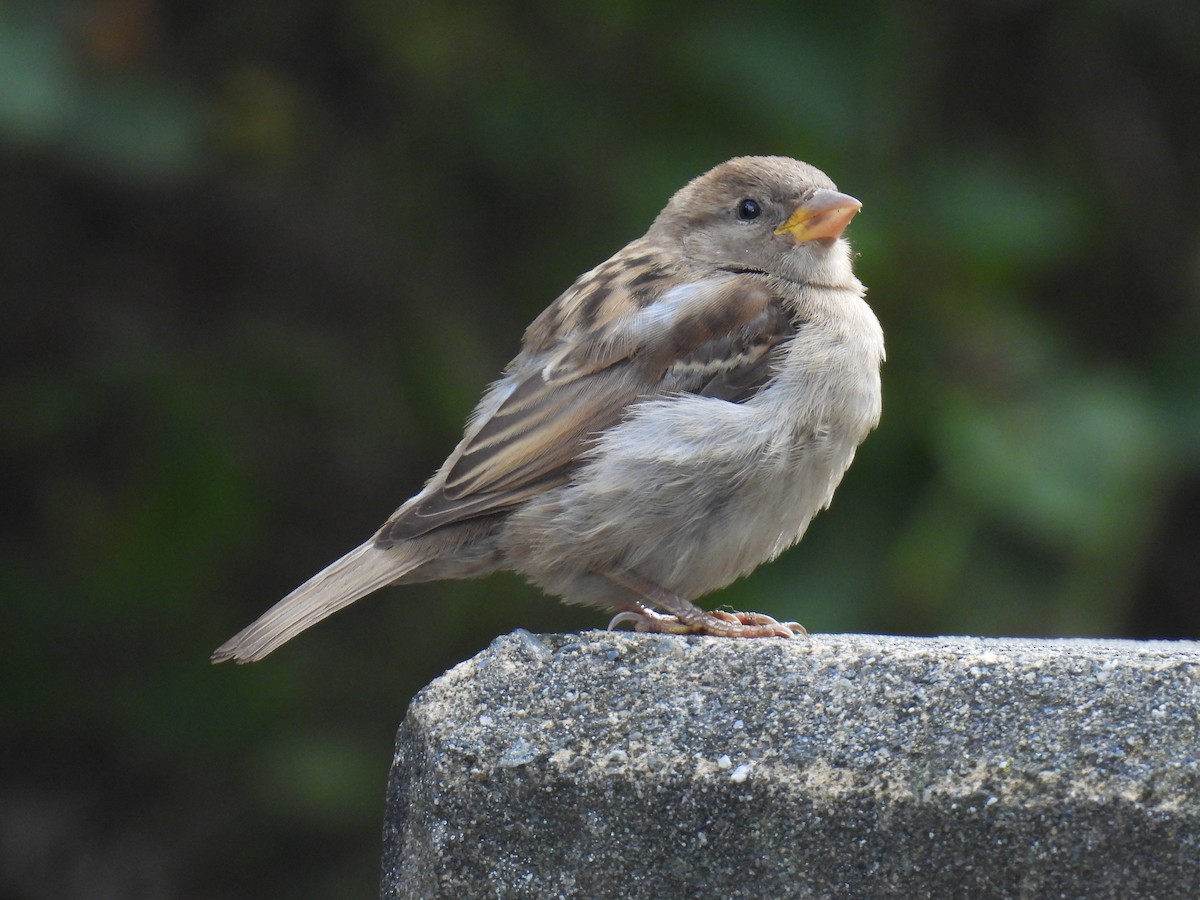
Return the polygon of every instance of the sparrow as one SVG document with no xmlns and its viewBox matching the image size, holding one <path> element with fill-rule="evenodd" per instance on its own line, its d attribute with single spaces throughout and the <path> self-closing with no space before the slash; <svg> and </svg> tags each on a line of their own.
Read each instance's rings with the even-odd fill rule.
<svg viewBox="0 0 1200 900">
<path fill-rule="evenodd" d="M 478 403 L 457 446 L 420 492 L 399 507 L 374 536 L 305 582 L 215 651 L 213 661 L 256 661 L 321 620 L 383 586 L 440 579 L 473 578 L 506 568 L 570 603 L 605 608 L 638 631 L 742 637 L 806 635 L 801 626 L 752 612 L 704 611 L 693 601 L 752 571 L 800 540 L 814 514 L 827 507 L 857 448 L 880 419 L 883 333 L 853 272 L 844 230 L 862 206 L 811 165 L 785 157 L 739 157 L 723 163 L 680 188 L 642 236 L 578 279 L 527 327 L 520 351 Z"/>
</svg>

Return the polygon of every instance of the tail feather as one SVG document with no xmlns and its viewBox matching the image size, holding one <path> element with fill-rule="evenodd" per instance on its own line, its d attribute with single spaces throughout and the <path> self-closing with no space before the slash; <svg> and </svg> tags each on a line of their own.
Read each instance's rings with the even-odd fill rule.
<svg viewBox="0 0 1200 900">
<path fill-rule="evenodd" d="M 381 549 L 369 540 L 330 565 L 287 595 L 254 622 L 218 648 L 211 657 L 214 663 L 232 660 L 241 663 L 259 660 L 308 628 L 370 593 L 396 580 L 426 560 L 413 544 L 401 544 L 389 549 Z"/>
</svg>

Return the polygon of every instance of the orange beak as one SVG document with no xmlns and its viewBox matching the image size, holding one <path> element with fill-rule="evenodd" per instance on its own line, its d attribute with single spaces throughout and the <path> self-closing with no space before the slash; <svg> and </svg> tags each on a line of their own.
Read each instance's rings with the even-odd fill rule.
<svg viewBox="0 0 1200 900">
<path fill-rule="evenodd" d="M 821 238 L 837 239 L 862 206 L 858 200 L 846 194 L 826 189 L 818 189 L 809 199 L 795 210 L 784 224 L 775 230 L 776 236 L 789 232 L 798 243 Z"/>
</svg>

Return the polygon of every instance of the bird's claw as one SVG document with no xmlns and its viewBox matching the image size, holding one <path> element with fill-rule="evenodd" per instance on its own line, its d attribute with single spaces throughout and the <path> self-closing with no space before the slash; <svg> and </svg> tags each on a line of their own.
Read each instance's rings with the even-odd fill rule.
<svg viewBox="0 0 1200 900">
<path fill-rule="evenodd" d="M 808 636 L 806 629 L 797 622 L 780 622 L 764 614 L 750 612 L 717 610 L 703 613 L 687 622 L 674 615 L 666 615 L 647 609 L 639 611 L 623 611 L 611 619 L 607 629 L 614 630 L 619 624 L 628 623 L 633 624 L 633 630 L 640 633 L 691 634 L 745 638 L 774 637 L 791 638 Z"/>
</svg>

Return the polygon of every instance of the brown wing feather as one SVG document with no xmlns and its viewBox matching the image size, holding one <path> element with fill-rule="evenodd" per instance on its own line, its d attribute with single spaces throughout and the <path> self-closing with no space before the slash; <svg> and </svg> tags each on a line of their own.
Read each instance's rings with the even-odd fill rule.
<svg viewBox="0 0 1200 900">
<path fill-rule="evenodd" d="M 799 324 L 778 302 L 771 302 L 755 319 L 725 336 L 712 340 L 677 361 L 666 374 L 679 380 L 679 390 L 725 400 L 734 403 L 742 403 L 754 396 L 770 377 L 777 357 L 776 349 L 795 334 Z"/>
<path fill-rule="evenodd" d="M 795 332 L 791 317 L 760 278 L 730 275 L 685 295 L 673 316 L 654 309 L 632 311 L 619 326 L 578 331 L 527 360 L 518 360 L 518 368 L 527 373 L 497 409 L 460 447 L 442 485 L 413 506 L 402 509 L 377 535 L 377 542 L 387 544 L 415 537 L 447 524 L 500 512 L 564 481 L 592 437 L 615 425 L 629 405 L 644 398 L 673 393 L 698 393 L 742 403 L 768 378 L 772 350 Z"/>
</svg>

